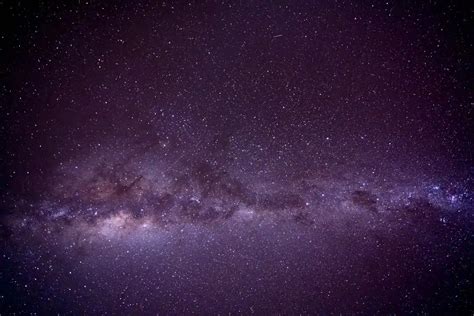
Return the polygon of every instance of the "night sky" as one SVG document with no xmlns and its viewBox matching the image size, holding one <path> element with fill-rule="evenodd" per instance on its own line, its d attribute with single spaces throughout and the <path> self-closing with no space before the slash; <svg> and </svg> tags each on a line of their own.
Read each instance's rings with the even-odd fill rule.
<svg viewBox="0 0 474 316">
<path fill-rule="evenodd" d="M 0 2 L 1 21 L 6 22 L 0 36 L 1 119 L 0 218 L 0 314 L 41 314 L 208 315 L 381 314 L 474 314 L 474 193 L 472 39 L 473 6 L 451 1 L 223 1 L 172 2 L 164 1 L 75 1 Z"/>
</svg>

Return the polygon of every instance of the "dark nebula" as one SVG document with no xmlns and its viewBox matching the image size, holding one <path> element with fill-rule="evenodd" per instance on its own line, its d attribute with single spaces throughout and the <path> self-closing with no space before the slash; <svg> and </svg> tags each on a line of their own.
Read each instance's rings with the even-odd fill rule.
<svg viewBox="0 0 474 316">
<path fill-rule="evenodd" d="M 432 314 L 473 315 L 474 204 L 472 38 L 473 8 L 465 2 L 335 1 L 208 1 L 186 2 L 150 1 L 80 1 L 0 2 L 2 18 L 7 27 L 1 35 L 1 94 L 2 134 L 0 226 L 0 314 L 171 315 Z"/>
</svg>

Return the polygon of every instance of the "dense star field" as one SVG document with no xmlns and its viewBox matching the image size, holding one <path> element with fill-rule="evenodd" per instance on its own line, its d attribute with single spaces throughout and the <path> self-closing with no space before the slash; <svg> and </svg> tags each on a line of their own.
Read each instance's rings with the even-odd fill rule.
<svg viewBox="0 0 474 316">
<path fill-rule="evenodd" d="M 459 2 L 343 1 L 209 1 L 187 2 L 149 1 L 2 2 L 0 11 L 8 27 L 1 35 L 1 125 L 2 145 L 0 181 L 0 313 L 97 315 L 270 314 L 472 314 L 474 310 L 474 186 L 472 70 L 472 8 Z"/>
</svg>

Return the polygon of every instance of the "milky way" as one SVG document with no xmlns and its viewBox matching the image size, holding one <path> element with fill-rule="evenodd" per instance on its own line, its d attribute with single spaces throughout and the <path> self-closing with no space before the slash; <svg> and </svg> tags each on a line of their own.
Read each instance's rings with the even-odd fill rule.
<svg viewBox="0 0 474 316">
<path fill-rule="evenodd" d="M 345 2 L 298 3 L 121 1 L 117 3 L 79 1 L 71 4 L 1 4 L 11 29 L 2 39 L 8 48 L 2 58 L 2 131 L 5 147 L 2 155 L 0 233 L 1 247 L 0 312 L 26 314 L 259 314 L 473 314 L 473 187 L 471 62 L 472 43 L 468 25 L 472 20 L 471 9 L 455 2 L 418 4 Z"/>
</svg>

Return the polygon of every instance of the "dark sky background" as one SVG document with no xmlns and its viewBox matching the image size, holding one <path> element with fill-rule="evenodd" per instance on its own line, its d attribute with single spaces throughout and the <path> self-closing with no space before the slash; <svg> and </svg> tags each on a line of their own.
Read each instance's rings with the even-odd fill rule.
<svg viewBox="0 0 474 316">
<path fill-rule="evenodd" d="M 4 28 L 1 34 L 1 107 L 2 123 L 0 247 L 0 310 L 6 313 L 73 314 L 276 314 L 473 313 L 473 191 L 472 6 L 453 1 L 394 1 L 184 2 L 150 1 L 80 1 L 0 2 Z"/>
</svg>

